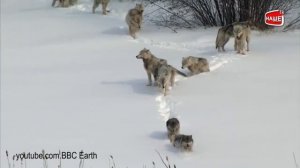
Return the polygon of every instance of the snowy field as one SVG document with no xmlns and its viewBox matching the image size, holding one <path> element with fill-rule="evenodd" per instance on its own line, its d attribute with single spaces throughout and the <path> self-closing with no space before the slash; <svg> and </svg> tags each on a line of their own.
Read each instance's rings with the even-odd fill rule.
<svg viewBox="0 0 300 168">
<path fill-rule="evenodd" d="M 218 54 L 214 47 L 217 28 L 208 29 L 184 30 L 174 33 L 168 29 L 159 28 L 147 22 L 135 41 L 128 35 L 127 26 L 124 20 L 126 12 L 136 4 L 113 1 L 109 6 L 111 12 L 106 16 L 101 15 L 101 7 L 97 9 L 97 14 L 91 14 L 92 0 L 79 0 L 80 4 L 70 8 L 52 8 L 50 0 L 1 0 L 1 167 L 8 168 L 5 152 L 7 149 L 11 155 L 24 152 L 39 152 L 44 148 L 46 152 L 73 151 L 97 152 L 98 159 L 85 161 L 84 168 L 109 168 L 108 156 L 112 154 L 118 168 L 133 168 L 152 167 L 152 161 L 156 162 L 157 168 L 164 167 L 155 151 L 159 151 L 163 156 L 168 155 L 171 162 L 176 164 L 177 168 L 297 168 L 295 161 L 300 164 L 300 31 L 267 34 L 252 32 L 251 51 L 245 56 L 237 55 L 233 50 L 233 39 L 226 46 L 227 52 Z M 170 64 L 180 69 L 182 57 L 190 55 L 207 58 L 212 68 L 211 72 L 187 78 L 178 77 L 176 84 L 168 96 L 163 97 L 158 88 L 146 86 L 147 78 L 141 61 L 134 58 L 143 47 L 148 48 L 155 56 L 167 59 Z M 171 145 L 166 135 L 165 121 L 171 116 L 178 117 L 181 123 L 181 133 L 192 134 L 194 139 L 194 152 L 182 152 Z M 62 168 L 78 168 L 79 160 L 62 160 Z M 27 168 L 42 168 L 42 160 L 26 160 Z M 57 167 L 59 160 L 48 160 L 49 167 Z M 20 162 L 16 162 L 16 167 L 20 167 Z"/>
</svg>

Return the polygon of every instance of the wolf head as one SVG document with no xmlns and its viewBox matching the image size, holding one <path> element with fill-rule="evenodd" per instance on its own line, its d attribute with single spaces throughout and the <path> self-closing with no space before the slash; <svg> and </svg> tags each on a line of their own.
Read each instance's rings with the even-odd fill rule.
<svg viewBox="0 0 300 168">
<path fill-rule="evenodd" d="M 180 124 L 178 119 L 176 118 L 172 118 L 168 120 L 166 124 L 168 133 L 168 137 L 171 138 L 170 136 L 179 134 L 180 130 Z"/>
<path fill-rule="evenodd" d="M 169 131 L 176 131 L 174 130 L 179 129 L 180 125 L 179 120 L 176 118 L 173 118 L 169 119 L 166 123 L 166 125 Z"/>
<path fill-rule="evenodd" d="M 136 57 L 137 59 L 141 59 L 146 60 L 152 58 L 152 55 L 149 49 L 144 48 L 144 49 L 140 51 L 138 55 Z"/>
<path fill-rule="evenodd" d="M 139 12 L 141 15 L 144 11 L 144 7 L 142 3 L 140 4 L 136 4 L 135 9 L 139 11 Z"/>
<path fill-rule="evenodd" d="M 192 63 L 191 56 L 187 57 L 183 57 L 182 60 L 182 67 L 181 68 L 183 69 L 191 65 Z"/>
<path fill-rule="evenodd" d="M 188 136 L 184 136 L 182 140 L 182 145 L 185 150 L 187 150 L 191 151 L 193 146 L 193 140 L 192 135 L 186 135 Z"/>
<path fill-rule="evenodd" d="M 242 37 L 243 33 L 243 31 L 244 27 L 241 25 L 234 25 L 233 30 L 233 31 L 235 38 L 241 39 L 240 38 Z"/>
</svg>

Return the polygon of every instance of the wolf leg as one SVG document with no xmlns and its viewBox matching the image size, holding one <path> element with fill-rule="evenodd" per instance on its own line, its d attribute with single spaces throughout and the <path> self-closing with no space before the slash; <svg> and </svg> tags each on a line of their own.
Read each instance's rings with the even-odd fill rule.
<svg viewBox="0 0 300 168">
<path fill-rule="evenodd" d="M 152 85 L 151 72 L 148 72 L 147 70 L 148 82 L 147 86 L 151 86 Z"/>
<path fill-rule="evenodd" d="M 99 5 L 99 1 L 98 0 L 94 0 L 94 2 L 92 11 L 94 14 L 96 9 Z"/>
<path fill-rule="evenodd" d="M 107 2 L 103 2 L 102 5 L 102 11 L 103 15 L 106 15 L 107 14 L 107 10 L 106 10 L 108 3 Z"/>
</svg>

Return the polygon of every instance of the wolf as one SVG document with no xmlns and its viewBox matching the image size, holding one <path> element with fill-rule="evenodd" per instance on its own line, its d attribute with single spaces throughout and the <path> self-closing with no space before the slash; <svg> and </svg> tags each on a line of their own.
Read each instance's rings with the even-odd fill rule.
<svg viewBox="0 0 300 168">
<path fill-rule="evenodd" d="M 233 25 L 231 24 L 229 25 L 228 25 L 221 27 L 218 31 L 218 32 L 215 44 L 216 44 L 216 49 L 218 49 L 218 52 L 222 52 L 221 51 L 225 52 L 225 51 L 224 47 L 231 37 L 234 37 L 233 32 Z"/>
<path fill-rule="evenodd" d="M 173 88 L 175 81 L 175 76 L 178 74 L 182 76 L 187 77 L 187 75 L 181 72 L 172 66 L 165 63 L 159 66 L 157 70 L 155 70 L 154 79 L 156 79 L 156 84 L 163 90 L 164 96 L 166 96 L 169 90 L 169 89 L 170 84 Z"/>
<path fill-rule="evenodd" d="M 209 64 L 207 60 L 208 59 L 197 57 L 190 56 L 186 57 L 183 57 L 182 60 L 182 67 L 181 67 L 182 69 L 187 68 L 191 71 L 191 75 L 199 74 L 200 73 L 204 72 L 208 72 L 210 71 Z"/>
<path fill-rule="evenodd" d="M 129 31 L 130 37 L 131 35 L 134 39 L 136 38 L 136 34 L 139 30 L 140 32 L 142 22 L 143 20 L 143 16 L 144 8 L 143 4 L 136 4 L 135 8 L 129 10 L 126 16 L 126 22 L 129 27 Z"/>
<path fill-rule="evenodd" d="M 171 136 L 174 135 L 175 135 L 179 134 L 180 128 L 180 123 L 178 119 L 176 118 L 170 118 L 166 123 L 166 125 L 168 133 L 168 137 L 171 141 Z"/>
<path fill-rule="evenodd" d="M 107 10 L 107 6 L 110 1 L 111 0 L 94 0 L 92 11 L 94 14 L 96 9 L 101 3 L 102 5 L 102 14 L 104 15 L 108 14 L 106 13 L 110 11 Z"/>
<path fill-rule="evenodd" d="M 161 59 L 156 57 L 151 53 L 149 49 L 143 48 L 136 57 L 138 59 L 142 59 L 144 64 L 144 67 L 147 73 L 148 78 L 148 82 L 147 86 L 151 86 L 152 84 L 152 75 L 156 82 L 157 79 L 157 76 L 158 70 L 163 64 L 167 64 L 167 61 L 165 59 Z"/>
<path fill-rule="evenodd" d="M 54 7 L 57 1 L 59 1 L 59 3 L 58 7 L 68 7 L 76 4 L 78 0 L 57 0 L 53 0 L 52 5 Z"/>
<path fill-rule="evenodd" d="M 172 86 L 174 85 L 175 75 L 173 70 L 171 66 L 166 64 L 162 64 L 159 68 L 158 71 L 157 76 L 156 82 L 159 88 L 161 88 L 163 90 L 164 96 L 166 96 L 168 91 L 169 91 L 169 87 L 170 85 Z"/>
<path fill-rule="evenodd" d="M 247 43 L 247 51 L 249 51 L 250 33 L 251 33 L 250 26 L 247 24 L 234 24 L 233 29 L 234 36 L 235 40 L 234 43 L 234 47 L 237 52 L 237 53 L 245 55 L 245 43 Z"/>
<path fill-rule="evenodd" d="M 189 135 L 179 134 L 177 135 L 171 135 L 171 142 L 173 145 L 175 147 L 183 149 L 186 151 L 192 151 L 194 141 L 192 135 Z"/>
</svg>

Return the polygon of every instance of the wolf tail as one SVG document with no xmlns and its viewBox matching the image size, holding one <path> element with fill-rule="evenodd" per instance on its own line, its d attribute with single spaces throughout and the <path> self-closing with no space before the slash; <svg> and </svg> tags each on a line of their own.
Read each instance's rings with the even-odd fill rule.
<svg viewBox="0 0 300 168">
<path fill-rule="evenodd" d="M 188 77 L 188 75 L 180 71 L 172 66 L 171 67 L 172 69 L 176 71 L 176 73 L 184 77 Z"/>
</svg>

